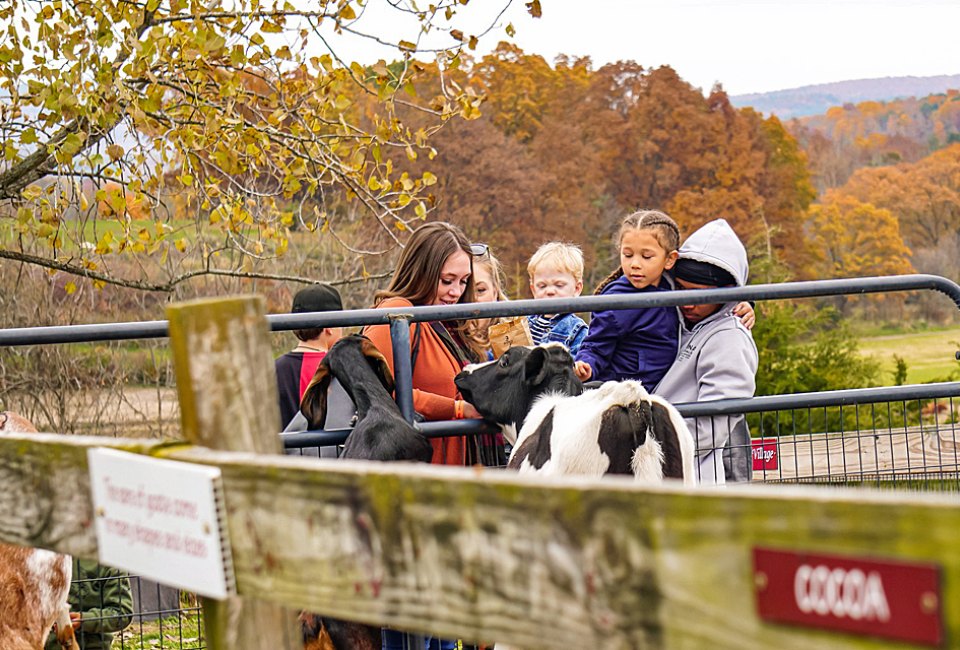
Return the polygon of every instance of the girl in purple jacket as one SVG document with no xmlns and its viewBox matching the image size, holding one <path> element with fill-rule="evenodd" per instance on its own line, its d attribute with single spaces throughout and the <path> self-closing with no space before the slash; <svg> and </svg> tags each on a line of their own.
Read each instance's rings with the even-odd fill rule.
<svg viewBox="0 0 960 650">
<path fill-rule="evenodd" d="M 636 379 L 652 391 L 677 357 L 679 324 L 676 307 L 650 307 L 638 309 L 595 312 L 592 316 L 588 334 L 577 356 L 576 368 L 578 377 L 584 382 L 591 379 L 600 381 Z M 677 259 L 680 236 L 678 226 L 670 217 L 659 211 L 647 210 L 633 213 L 623 220 L 618 235 L 620 266 L 597 287 L 595 294 L 627 294 L 670 290 L 672 286 L 664 275 L 665 271 L 672 268 Z"/>
</svg>

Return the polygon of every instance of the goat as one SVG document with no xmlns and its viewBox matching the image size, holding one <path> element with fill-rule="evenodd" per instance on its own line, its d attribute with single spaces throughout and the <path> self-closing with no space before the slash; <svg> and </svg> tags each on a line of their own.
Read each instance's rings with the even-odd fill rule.
<svg viewBox="0 0 960 650">
<path fill-rule="evenodd" d="M 513 347 L 497 361 L 469 366 L 455 378 L 462 395 L 485 417 L 504 425 L 504 436 L 514 435 L 514 448 L 507 467 L 524 472 L 591 475 L 632 474 L 639 480 L 656 482 L 666 478 L 680 479 L 687 484 L 695 483 L 693 440 L 682 418 L 675 408 L 660 397 L 650 395 L 638 381 L 606 382 L 596 389 L 584 391 L 574 375 L 572 358 L 561 344 L 549 344 L 532 348 Z M 519 435 L 509 431 L 519 425 Z"/>
<path fill-rule="evenodd" d="M 69 614 L 68 594 L 72 577 L 72 560 L 70 556 L 58 554 L 48 550 L 0 544 L 0 637 L 4 650 L 42 650 L 53 625 L 57 624 L 57 640 L 65 650 L 79 650 Z M 0 433 L 33 433 L 37 431 L 29 421 L 15 413 L 3 411 L 0 415 Z"/>
<path fill-rule="evenodd" d="M 385 461 L 406 460 L 430 462 L 433 453 L 432 446 L 419 430 L 404 419 L 391 395 L 394 389 L 394 379 L 385 358 L 366 336 L 351 335 L 342 338 L 333 345 L 318 367 L 301 400 L 301 411 L 312 429 L 321 429 L 326 421 L 328 389 L 333 378 L 338 380 L 357 408 L 356 422 L 344 445 L 343 458 Z M 362 624 L 342 621 L 304 612 L 299 616 L 306 650 L 336 649 L 379 650 L 381 643 L 381 628 Z"/>
<path fill-rule="evenodd" d="M 391 395 L 394 389 L 393 377 L 385 358 L 368 338 L 360 335 L 351 335 L 342 338 L 333 345 L 318 367 L 301 400 L 301 410 L 313 430 L 322 428 L 326 418 L 328 389 L 332 379 L 336 378 L 353 401 L 357 410 L 357 420 L 345 443 L 342 458 L 349 458 L 384 461 L 407 460 L 430 462 L 432 455 L 432 446 L 422 433 L 404 419 Z"/>
</svg>

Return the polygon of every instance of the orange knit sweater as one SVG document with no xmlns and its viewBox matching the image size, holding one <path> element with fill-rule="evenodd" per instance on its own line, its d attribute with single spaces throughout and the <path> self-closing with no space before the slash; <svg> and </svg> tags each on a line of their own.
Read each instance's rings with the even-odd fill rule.
<svg viewBox="0 0 960 650">
<path fill-rule="evenodd" d="M 411 326 L 410 336 L 412 345 L 417 329 L 422 327 L 420 345 L 413 376 L 413 397 L 415 410 L 429 420 L 445 420 L 454 419 L 455 407 L 454 403 L 458 395 L 453 379 L 461 370 L 460 364 L 428 323 L 418 323 Z M 432 464 L 465 465 L 465 443 L 464 437 L 448 437 L 430 440 L 434 450 Z M 385 356 L 392 373 L 395 369 L 389 327 L 385 325 L 366 326 L 363 332 Z M 377 308 L 396 308 L 411 307 L 412 303 L 404 298 L 389 298 L 379 304 Z"/>
</svg>

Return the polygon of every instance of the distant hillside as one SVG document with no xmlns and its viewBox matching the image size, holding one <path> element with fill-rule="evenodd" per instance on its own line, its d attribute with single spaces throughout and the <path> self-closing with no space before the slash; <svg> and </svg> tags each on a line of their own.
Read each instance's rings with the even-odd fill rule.
<svg viewBox="0 0 960 650">
<path fill-rule="evenodd" d="M 960 74 L 923 77 L 912 76 L 854 80 L 807 86 L 765 93 L 759 93 L 730 96 L 731 102 L 738 107 L 751 107 L 765 114 L 775 114 L 782 119 L 820 114 L 825 113 L 830 107 L 870 100 L 882 101 L 905 97 L 921 97 L 960 88 Z"/>
</svg>

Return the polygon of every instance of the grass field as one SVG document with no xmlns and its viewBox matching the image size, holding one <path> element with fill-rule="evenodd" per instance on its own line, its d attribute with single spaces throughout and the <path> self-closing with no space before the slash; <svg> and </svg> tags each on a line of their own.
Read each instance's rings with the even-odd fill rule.
<svg viewBox="0 0 960 650">
<path fill-rule="evenodd" d="M 960 372 L 960 366 L 955 357 L 955 353 L 960 347 L 960 327 L 921 332 L 864 337 L 860 339 L 860 349 L 862 354 L 876 357 L 882 364 L 881 384 L 892 385 L 896 363 L 894 354 L 902 358 L 907 362 L 907 383 L 922 383 L 947 379 L 951 372 Z"/>
</svg>

